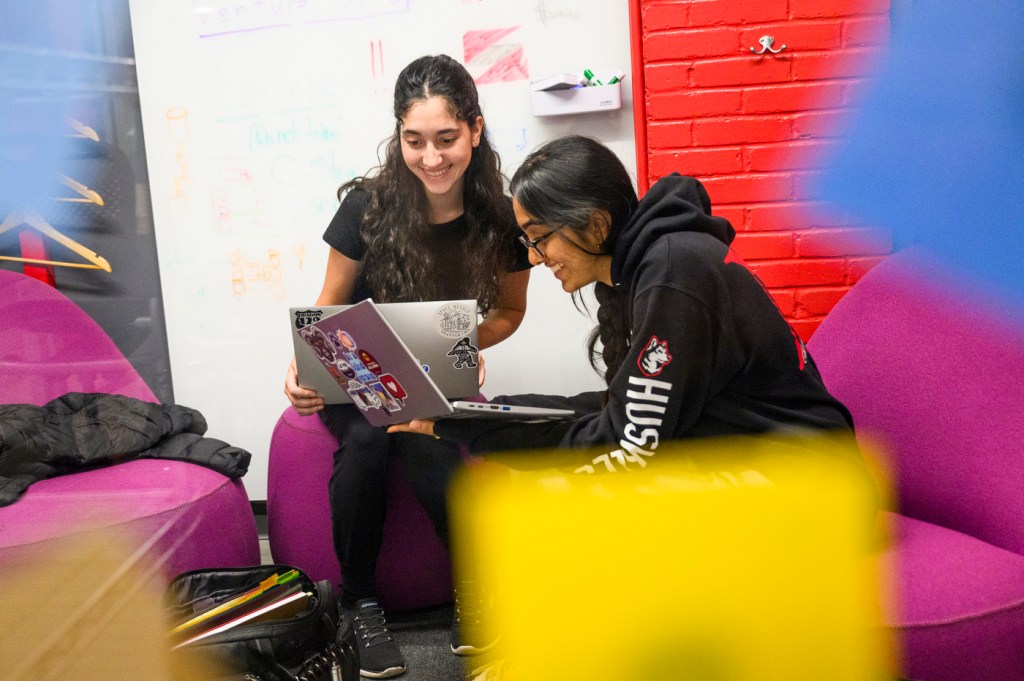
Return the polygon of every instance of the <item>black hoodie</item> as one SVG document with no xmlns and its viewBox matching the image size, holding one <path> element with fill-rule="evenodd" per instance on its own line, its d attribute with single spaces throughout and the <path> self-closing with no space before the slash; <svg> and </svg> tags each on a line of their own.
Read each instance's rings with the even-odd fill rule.
<svg viewBox="0 0 1024 681">
<path fill-rule="evenodd" d="M 704 187 L 694 178 L 673 174 L 655 183 L 612 244 L 612 283 L 626 294 L 632 345 L 621 367 L 612 378 L 604 406 L 599 393 L 589 393 L 570 398 L 534 395 L 504 396 L 495 400 L 515 404 L 569 406 L 582 415 L 574 421 L 537 424 L 501 424 L 442 419 L 434 427 L 439 436 L 465 444 L 475 453 L 543 447 L 577 448 L 608 444 L 614 449 L 593 459 L 593 453 L 579 452 L 579 471 L 618 470 L 645 466 L 656 458 L 658 446 L 667 440 L 780 431 L 853 429 L 849 411 L 828 393 L 804 346 L 759 281 L 729 247 L 736 232 L 726 219 L 710 216 L 710 201 Z"/>
</svg>

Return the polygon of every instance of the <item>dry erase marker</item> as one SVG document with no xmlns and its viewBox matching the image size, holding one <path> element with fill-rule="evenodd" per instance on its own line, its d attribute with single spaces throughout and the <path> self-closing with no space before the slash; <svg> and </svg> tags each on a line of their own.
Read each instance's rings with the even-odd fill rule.
<svg viewBox="0 0 1024 681">
<path fill-rule="evenodd" d="M 601 81 L 595 78 L 594 73 L 589 69 L 584 69 L 583 74 L 587 79 L 589 85 L 595 85 L 599 86 L 602 85 Z"/>
<path fill-rule="evenodd" d="M 617 71 L 613 78 L 610 79 L 608 85 L 612 85 L 617 83 L 621 81 L 625 77 L 625 73 L 622 71 Z"/>
</svg>

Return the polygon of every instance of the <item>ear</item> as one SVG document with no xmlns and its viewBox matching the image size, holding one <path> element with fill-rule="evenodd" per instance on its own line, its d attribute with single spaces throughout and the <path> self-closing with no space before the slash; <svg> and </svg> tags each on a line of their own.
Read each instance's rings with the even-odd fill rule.
<svg viewBox="0 0 1024 681">
<path fill-rule="evenodd" d="M 482 116 L 478 115 L 475 120 L 471 122 L 470 129 L 472 137 L 472 145 L 474 148 L 479 146 L 484 128 L 484 120 Z"/>
<path fill-rule="evenodd" d="M 611 216 L 605 209 L 594 209 L 591 215 L 588 228 L 592 237 L 597 245 L 603 246 L 611 230 Z"/>
</svg>

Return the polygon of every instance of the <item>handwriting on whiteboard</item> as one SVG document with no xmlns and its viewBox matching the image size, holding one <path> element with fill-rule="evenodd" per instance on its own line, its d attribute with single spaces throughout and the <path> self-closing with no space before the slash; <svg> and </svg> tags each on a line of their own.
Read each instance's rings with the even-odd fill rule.
<svg viewBox="0 0 1024 681">
<path fill-rule="evenodd" d="M 545 0 L 539 0 L 535 10 L 543 26 L 547 28 L 549 19 L 565 19 L 576 20 L 580 18 L 580 12 L 575 10 L 558 9 L 558 8 L 549 9 L 548 4 Z"/>
<path fill-rule="evenodd" d="M 411 0 L 206 0 L 197 0 L 193 15 L 198 37 L 207 39 L 252 32 L 285 29 L 299 25 L 358 21 L 391 14 L 408 13 Z"/>
<path fill-rule="evenodd" d="M 266 260 L 261 262 L 252 261 L 244 257 L 239 248 L 230 254 L 231 283 L 232 295 L 237 298 L 269 299 L 281 301 L 286 298 L 285 291 L 282 281 L 282 262 L 281 253 L 271 247 L 267 252 Z"/>
<path fill-rule="evenodd" d="M 182 207 L 187 208 L 189 201 L 189 192 L 193 183 L 189 172 L 189 145 L 190 139 L 188 111 L 184 108 L 169 107 L 165 112 L 165 116 L 168 138 L 175 156 L 176 169 L 172 181 L 172 189 L 168 199 L 171 211 L 181 213 Z"/>
</svg>

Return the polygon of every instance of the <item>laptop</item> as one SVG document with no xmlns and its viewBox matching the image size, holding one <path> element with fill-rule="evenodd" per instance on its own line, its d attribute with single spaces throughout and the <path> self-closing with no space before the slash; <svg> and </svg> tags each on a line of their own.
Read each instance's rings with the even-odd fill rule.
<svg viewBox="0 0 1024 681">
<path fill-rule="evenodd" d="M 471 300 L 422 303 L 396 303 L 377 305 L 369 299 L 350 306 L 337 306 L 332 313 L 315 320 L 308 313 L 319 308 L 291 308 L 293 334 L 300 385 L 314 388 L 330 403 L 354 403 L 372 425 L 383 426 L 423 418 L 429 419 L 470 417 L 528 420 L 572 419 L 576 414 L 571 410 L 530 407 L 449 399 L 474 396 L 478 393 L 478 350 L 476 346 L 476 302 Z M 424 351 L 424 342 L 435 341 L 437 336 L 445 339 L 440 347 Z M 416 355 L 403 338 L 420 346 L 421 352 Z M 307 360 L 300 364 L 300 357 L 314 357 L 314 366 Z M 399 333 L 391 318 L 403 326 L 404 333 Z M 315 384 L 331 384 L 330 391 L 321 389 Z M 439 381 L 448 385 L 447 393 L 439 386 Z"/>
<path fill-rule="evenodd" d="M 466 300 L 390 303 L 375 304 L 377 308 L 441 391 L 449 399 L 474 397 L 479 393 L 477 335 L 477 302 Z M 338 380 L 339 374 L 348 378 L 345 362 L 324 365 L 313 346 L 304 339 L 303 334 L 322 339 L 310 326 L 350 307 L 350 305 L 292 307 L 289 311 L 299 384 L 317 391 L 327 404 L 349 403 L 353 402 L 346 383 Z"/>
</svg>

